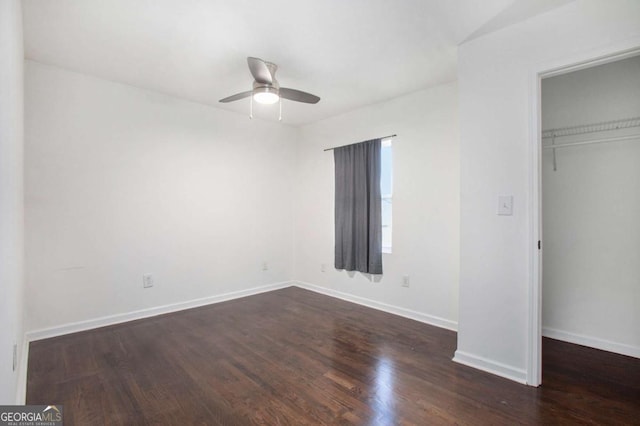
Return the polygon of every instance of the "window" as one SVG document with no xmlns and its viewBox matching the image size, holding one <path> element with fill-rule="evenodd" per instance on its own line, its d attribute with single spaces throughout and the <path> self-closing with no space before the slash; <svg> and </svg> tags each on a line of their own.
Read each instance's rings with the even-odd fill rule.
<svg viewBox="0 0 640 426">
<path fill-rule="evenodd" d="M 381 148 L 381 192 L 382 240 L 382 253 L 391 253 L 392 249 L 392 162 L 392 138 L 382 139 Z"/>
</svg>

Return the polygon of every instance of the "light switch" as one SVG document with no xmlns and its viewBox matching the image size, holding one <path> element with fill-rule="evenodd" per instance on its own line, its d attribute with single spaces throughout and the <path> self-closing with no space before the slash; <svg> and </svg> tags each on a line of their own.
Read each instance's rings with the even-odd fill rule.
<svg viewBox="0 0 640 426">
<path fill-rule="evenodd" d="M 512 215 L 513 213 L 513 196 L 499 196 L 498 199 L 498 215 Z"/>
</svg>

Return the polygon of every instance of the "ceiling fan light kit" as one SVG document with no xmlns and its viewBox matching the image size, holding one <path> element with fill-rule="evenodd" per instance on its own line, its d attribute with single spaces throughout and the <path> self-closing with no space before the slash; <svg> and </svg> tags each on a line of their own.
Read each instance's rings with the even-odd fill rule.
<svg viewBox="0 0 640 426">
<path fill-rule="evenodd" d="M 257 102 L 263 104 L 273 104 L 277 102 L 281 98 L 278 94 L 278 90 L 276 88 L 267 86 L 259 87 L 253 90 L 253 99 Z"/>
<path fill-rule="evenodd" d="M 247 60 L 251 74 L 254 78 L 253 87 L 252 91 L 242 92 L 220 100 L 219 102 L 226 103 L 249 97 L 251 97 L 250 110 L 249 118 L 253 118 L 253 101 L 263 104 L 273 104 L 279 101 L 280 111 L 279 120 L 282 120 L 282 99 L 286 99 L 298 102 L 316 104 L 321 98 L 312 94 L 294 89 L 284 88 L 280 88 L 279 84 L 275 77 L 275 74 L 278 68 L 276 64 L 262 60 L 258 58 L 248 57 Z"/>
</svg>

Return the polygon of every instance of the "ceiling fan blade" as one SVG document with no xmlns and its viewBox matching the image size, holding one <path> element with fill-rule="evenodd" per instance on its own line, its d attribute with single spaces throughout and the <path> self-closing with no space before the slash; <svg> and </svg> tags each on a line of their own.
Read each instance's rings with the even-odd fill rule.
<svg viewBox="0 0 640 426">
<path fill-rule="evenodd" d="M 248 57 L 247 60 L 250 71 L 256 82 L 264 84 L 273 84 L 273 77 L 269 68 L 265 62 L 261 59 L 252 57 Z"/>
<path fill-rule="evenodd" d="M 307 103 L 314 104 L 318 103 L 320 101 L 320 97 L 316 96 L 312 94 L 294 89 L 286 88 L 280 88 L 279 93 L 282 98 L 294 101 Z"/>
<path fill-rule="evenodd" d="M 253 92 L 251 91 L 245 91 L 247 92 L 242 92 L 228 97 L 223 99 L 219 100 L 219 102 L 226 103 L 235 101 L 241 99 L 251 96 Z"/>
</svg>

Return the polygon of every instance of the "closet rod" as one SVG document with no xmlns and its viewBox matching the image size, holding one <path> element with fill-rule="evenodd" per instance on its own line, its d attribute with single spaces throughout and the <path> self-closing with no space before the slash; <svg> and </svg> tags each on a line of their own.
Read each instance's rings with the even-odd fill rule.
<svg viewBox="0 0 640 426">
<path fill-rule="evenodd" d="M 613 142 L 629 140 L 640 139 L 640 134 L 633 135 L 617 137 L 597 139 L 587 141 L 568 143 L 551 145 L 547 145 L 542 147 L 544 149 L 557 149 L 567 147 L 592 144 Z"/>
</svg>

